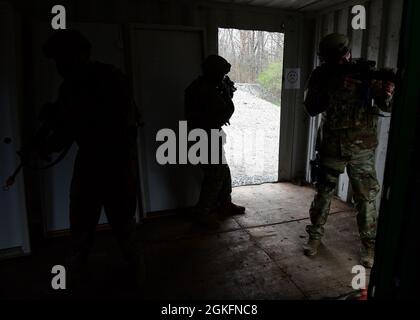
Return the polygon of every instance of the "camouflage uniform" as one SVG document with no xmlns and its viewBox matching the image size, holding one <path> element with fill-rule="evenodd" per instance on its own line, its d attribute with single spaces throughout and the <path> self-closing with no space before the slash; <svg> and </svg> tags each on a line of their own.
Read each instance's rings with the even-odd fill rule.
<svg viewBox="0 0 420 320">
<path fill-rule="evenodd" d="M 357 218 L 358 226 L 361 239 L 365 246 L 369 246 L 375 242 L 377 213 L 375 203 L 379 188 L 376 176 L 375 165 L 375 150 L 378 143 L 377 138 L 377 127 L 378 111 L 391 112 L 391 98 L 375 97 L 373 106 L 364 102 L 362 87 L 357 85 L 352 88 L 345 88 L 343 84 L 343 76 L 338 73 L 334 66 L 324 64 L 314 70 L 309 81 L 305 104 L 308 113 L 312 116 L 322 112 L 322 120 L 318 135 L 317 149 L 320 155 L 322 172 L 316 187 L 316 194 L 310 208 L 310 215 L 311 223 L 306 229 L 311 239 L 321 239 L 324 233 L 324 227 L 329 213 L 331 201 L 336 189 L 339 175 L 346 169 L 354 192 L 353 196 L 358 213 Z"/>
<path fill-rule="evenodd" d="M 199 76 L 185 91 L 185 110 L 188 123 L 189 129 L 200 128 L 205 130 L 210 138 L 210 129 L 216 129 L 221 130 L 221 127 L 228 122 L 234 111 L 234 106 L 231 97 L 223 84 L 216 84 L 210 81 L 203 76 Z M 203 174 L 203 180 L 201 188 L 200 197 L 197 206 L 198 211 L 204 213 L 209 213 L 215 210 L 221 204 L 231 201 L 231 176 L 229 166 L 221 161 L 224 156 L 222 141 L 219 141 L 219 158 L 220 164 L 200 164 Z"/>
</svg>

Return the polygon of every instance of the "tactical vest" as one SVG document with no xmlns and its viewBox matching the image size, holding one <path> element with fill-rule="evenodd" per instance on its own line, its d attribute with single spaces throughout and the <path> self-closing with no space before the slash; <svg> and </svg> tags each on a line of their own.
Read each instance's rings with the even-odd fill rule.
<svg viewBox="0 0 420 320">
<path fill-rule="evenodd" d="M 336 144 L 338 144 L 340 152 L 343 156 L 343 150 L 352 150 L 354 146 L 358 149 L 368 149 L 375 148 L 378 142 L 377 137 L 377 124 L 378 118 L 376 114 L 379 108 L 372 104 L 372 100 L 365 97 L 362 88 L 358 87 L 352 90 L 342 87 L 343 79 L 334 74 L 330 75 L 324 74 L 328 88 L 328 104 L 325 111 L 322 114 L 322 122 L 324 139 L 323 143 L 325 149 L 336 149 Z"/>
<path fill-rule="evenodd" d="M 329 102 L 325 112 L 323 113 L 324 123 L 330 130 L 358 128 L 367 130 L 376 129 L 377 117 L 374 113 L 374 106 L 365 105 L 360 93 L 357 90 L 353 91 L 343 88 L 329 91 Z"/>
</svg>

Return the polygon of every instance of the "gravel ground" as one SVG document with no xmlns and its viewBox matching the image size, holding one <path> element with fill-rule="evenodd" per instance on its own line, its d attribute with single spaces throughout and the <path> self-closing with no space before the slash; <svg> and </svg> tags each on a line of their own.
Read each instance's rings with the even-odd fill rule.
<svg viewBox="0 0 420 320">
<path fill-rule="evenodd" d="M 225 147 L 226 157 L 230 167 L 232 176 L 232 185 L 237 186 L 251 184 L 257 184 L 267 182 L 273 182 L 278 180 L 278 162 L 280 107 L 260 98 L 253 94 L 253 90 L 249 90 L 246 84 L 238 84 L 238 90 L 234 93 L 235 112 L 230 121 L 231 125 L 223 128 L 227 135 L 227 139 Z"/>
</svg>

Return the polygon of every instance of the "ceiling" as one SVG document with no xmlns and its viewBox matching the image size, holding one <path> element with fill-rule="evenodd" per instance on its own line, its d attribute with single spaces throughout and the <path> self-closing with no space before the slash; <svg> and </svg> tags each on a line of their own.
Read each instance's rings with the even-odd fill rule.
<svg viewBox="0 0 420 320">
<path fill-rule="evenodd" d="M 316 11 L 341 3 L 348 1 L 346 0 L 217 0 L 221 2 L 233 3 L 245 5 L 249 5 L 267 7 L 279 9 L 291 10 L 300 11 Z"/>
</svg>

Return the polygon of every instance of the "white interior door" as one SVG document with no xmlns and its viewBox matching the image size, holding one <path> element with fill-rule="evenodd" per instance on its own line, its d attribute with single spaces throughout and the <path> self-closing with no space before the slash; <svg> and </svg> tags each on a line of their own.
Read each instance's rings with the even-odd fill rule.
<svg viewBox="0 0 420 320">
<path fill-rule="evenodd" d="M 141 110 L 144 122 L 139 141 L 140 159 L 140 176 L 143 193 L 143 209 L 144 213 L 187 207 L 195 204 L 199 194 L 200 172 L 194 167 L 187 165 L 159 165 L 156 160 L 156 150 L 159 145 L 156 141 L 156 133 L 163 128 L 173 129 L 178 134 L 178 121 L 184 119 L 184 90 L 201 72 L 201 63 L 205 54 L 204 43 L 204 32 L 200 29 L 163 26 L 150 26 L 132 25 L 131 30 L 133 81 L 136 101 Z"/>
</svg>

